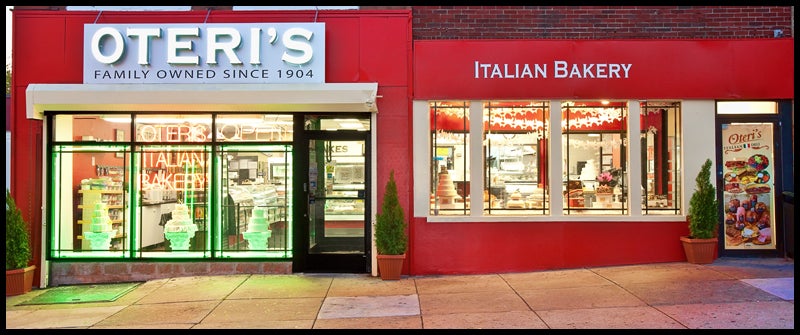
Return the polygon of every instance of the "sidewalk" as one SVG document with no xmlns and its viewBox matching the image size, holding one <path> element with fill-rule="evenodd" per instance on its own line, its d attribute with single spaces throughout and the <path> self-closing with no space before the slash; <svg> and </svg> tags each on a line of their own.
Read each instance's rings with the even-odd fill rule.
<svg viewBox="0 0 800 335">
<path fill-rule="evenodd" d="M 721 258 L 708 265 L 695 265 L 683 262 L 516 273 L 476 275 L 406 276 L 397 281 L 386 281 L 366 275 L 352 274 L 239 275 L 172 278 L 148 281 L 113 302 L 41 305 L 18 305 L 47 290 L 34 290 L 26 294 L 6 298 L 6 328 L 253 328 L 308 329 L 344 328 L 434 329 L 457 328 L 589 329 L 612 328 L 643 329 L 667 328 L 688 329 L 794 329 L 794 265 L 792 259 L 774 258 Z"/>
</svg>

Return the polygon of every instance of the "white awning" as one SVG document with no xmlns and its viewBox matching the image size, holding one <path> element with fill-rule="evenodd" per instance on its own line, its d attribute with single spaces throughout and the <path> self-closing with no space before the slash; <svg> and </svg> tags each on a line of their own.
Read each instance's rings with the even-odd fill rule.
<svg viewBox="0 0 800 335">
<path fill-rule="evenodd" d="M 30 84 L 26 90 L 27 114 L 28 119 L 43 119 L 44 110 L 59 111 L 114 111 L 221 112 L 376 112 L 377 83 L 321 83 L 317 84 L 121 84 Z"/>
</svg>

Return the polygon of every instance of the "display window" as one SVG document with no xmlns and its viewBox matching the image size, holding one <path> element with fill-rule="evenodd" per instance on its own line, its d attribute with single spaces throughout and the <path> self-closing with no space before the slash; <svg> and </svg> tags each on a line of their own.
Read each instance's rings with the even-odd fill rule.
<svg viewBox="0 0 800 335">
<path fill-rule="evenodd" d="M 217 196 L 221 204 L 219 211 L 220 235 L 215 241 L 221 257 L 228 258 L 251 257 L 276 257 L 287 258 L 292 257 L 291 237 L 292 227 L 292 172 L 293 166 L 292 145 L 286 144 L 259 145 L 249 145 L 221 146 L 218 152 L 216 161 L 218 173 L 217 183 L 221 186 Z"/>
<path fill-rule="evenodd" d="M 561 207 L 558 216 L 631 216 L 631 205 L 641 206 L 641 215 L 680 215 L 682 209 L 681 160 L 681 103 L 674 101 L 434 101 L 426 103 L 430 117 L 429 164 L 430 216 L 534 217 L 551 215 L 554 206 Z M 636 161 L 636 180 L 631 180 L 631 136 L 640 135 L 635 147 L 641 159 Z M 550 120 L 559 122 L 560 148 L 551 148 Z M 561 200 L 557 205 L 551 199 L 553 184 L 560 188 Z M 556 171 L 560 160 L 562 178 L 550 181 L 552 171 Z M 637 118 L 630 121 L 629 112 L 631 104 L 635 104 Z M 477 215 L 469 209 L 482 204 L 483 211 Z M 560 112 L 550 110 L 552 102 L 561 105 Z M 632 186 L 636 188 L 636 202 L 630 198 Z M 555 158 L 549 150 L 560 150 L 560 158 Z M 481 174 L 469 173 L 480 169 Z M 476 163 L 472 157 L 481 157 Z"/>
<path fill-rule="evenodd" d="M 430 138 L 431 146 L 430 150 L 432 159 L 430 167 L 431 171 L 430 214 L 435 215 L 469 215 L 471 197 L 469 193 L 470 168 L 469 143 L 470 135 L 469 120 L 470 106 L 468 102 L 461 101 L 443 102 L 432 102 L 430 106 L 431 131 Z"/>
<path fill-rule="evenodd" d="M 640 121 L 642 187 L 642 215 L 679 215 L 682 201 L 681 192 L 682 185 L 680 144 L 682 140 L 681 123 L 681 106 L 679 102 L 659 101 L 649 101 L 640 103 L 641 123 Z"/>
<path fill-rule="evenodd" d="M 285 115 L 237 115 L 201 114 L 70 114 L 48 115 L 53 139 L 49 146 L 52 183 L 50 217 L 50 258 L 178 258 L 195 259 L 228 257 L 291 258 L 292 144 L 291 140 L 292 118 Z M 237 132 L 226 138 L 224 125 L 233 125 Z M 218 133 L 210 132 L 215 123 Z M 266 132 L 267 127 L 278 131 Z"/>
<path fill-rule="evenodd" d="M 574 102 L 568 101 L 562 103 L 561 109 L 562 113 L 562 158 L 564 162 L 563 190 L 564 198 L 564 213 L 568 215 L 600 214 L 604 215 L 611 214 L 622 215 L 628 213 L 627 190 L 629 183 L 627 179 L 627 149 L 627 104 L 622 102 L 598 101 Z"/>
<path fill-rule="evenodd" d="M 492 101 L 475 105 L 465 101 L 438 101 L 430 103 L 431 137 L 431 178 L 430 206 L 432 215 L 471 215 L 470 210 L 476 203 L 482 210 L 482 215 L 541 215 L 549 213 L 547 178 L 547 148 L 549 103 L 540 101 Z M 474 189 L 483 191 L 473 196 Z M 472 138 L 481 139 L 476 143 L 472 143 Z M 469 120 L 477 120 L 476 124 Z"/>
<path fill-rule="evenodd" d="M 483 137 L 486 167 L 484 171 L 486 187 L 484 194 L 484 214 L 548 214 L 549 207 L 546 168 L 547 157 L 546 153 L 548 134 L 548 123 L 549 103 L 540 101 L 503 101 L 485 103 L 483 110 Z"/>
<path fill-rule="evenodd" d="M 58 258 L 70 257 L 77 258 L 93 258 L 97 257 L 120 258 L 129 256 L 131 236 L 129 233 L 131 220 L 130 211 L 132 207 L 128 197 L 131 186 L 131 179 L 124 163 L 130 161 L 129 146 L 108 144 L 93 141 L 78 145 L 54 145 L 51 149 L 52 190 L 50 195 L 54 209 L 50 214 L 55 225 L 51 229 L 50 244 L 51 256 Z"/>
</svg>

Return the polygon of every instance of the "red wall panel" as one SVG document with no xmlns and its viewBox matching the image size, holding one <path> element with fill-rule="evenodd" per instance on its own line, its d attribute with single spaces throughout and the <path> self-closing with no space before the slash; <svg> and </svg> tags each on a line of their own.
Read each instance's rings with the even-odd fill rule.
<svg viewBox="0 0 800 335">
<path fill-rule="evenodd" d="M 428 222 L 423 218 L 414 218 L 413 251 L 410 257 L 412 265 L 411 274 L 499 273 L 644 263 L 685 261 L 685 256 L 679 240 L 674 237 L 689 234 L 686 222 L 475 222 L 465 223 L 443 222 Z"/>
</svg>

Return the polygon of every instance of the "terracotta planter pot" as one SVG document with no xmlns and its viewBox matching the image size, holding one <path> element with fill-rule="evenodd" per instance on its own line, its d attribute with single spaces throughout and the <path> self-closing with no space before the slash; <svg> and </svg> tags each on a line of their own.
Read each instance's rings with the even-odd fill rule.
<svg viewBox="0 0 800 335">
<path fill-rule="evenodd" d="M 36 265 L 32 265 L 22 269 L 8 270 L 6 272 L 6 295 L 9 296 L 20 295 L 31 291 Z"/>
<path fill-rule="evenodd" d="M 702 239 L 694 239 L 687 236 L 683 236 L 679 238 L 682 242 L 683 246 L 688 262 L 694 264 L 710 264 L 716 259 L 716 255 L 718 242 L 718 238 Z"/>
<path fill-rule="evenodd" d="M 402 271 L 403 263 L 405 258 L 405 254 L 401 255 L 382 255 L 378 254 L 377 258 L 379 273 L 381 279 L 386 280 L 399 280 Z"/>
</svg>

